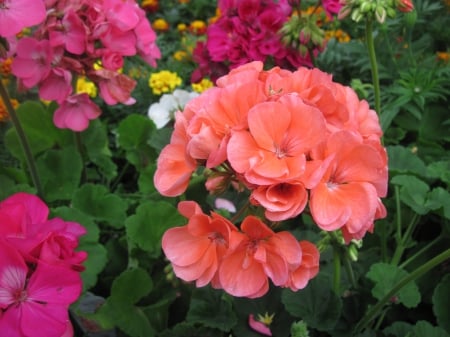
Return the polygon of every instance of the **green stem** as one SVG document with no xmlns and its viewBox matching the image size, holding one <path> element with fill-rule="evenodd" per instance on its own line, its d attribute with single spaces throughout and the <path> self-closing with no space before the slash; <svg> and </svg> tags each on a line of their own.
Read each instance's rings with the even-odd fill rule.
<svg viewBox="0 0 450 337">
<path fill-rule="evenodd" d="M 444 237 L 440 235 L 437 237 L 432 241 L 423 247 L 412 256 L 410 257 L 401 264 L 398 266 L 403 269 L 409 264 L 420 256 L 425 252 L 432 247 Z"/>
<path fill-rule="evenodd" d="M 333 284 L 333 289 L 336 295 L 340 297 L 340 292 L 341 272 L 341 257 L 340 250 L 339 248 L 334 246 L 333 249 L 333 263 L 334 267 Z"/>
<path fill-rule="evenodd" d="M 449 248 L 424 264 L 402 279 L 381 299 L 372 307 L 369 309 L 365 315 L 355 327 L 355 332 L 358 333 L 364 330 L 369 324 L 377 315 L 386 303 L 400 290 L 406 285 L 410 282 L 415 280 L 436 266 L 440 264 L 446 260 L 450 258 L 450 250 Z"/>
<path fill-rule="evenodd" d="M 374 89 L 374 99 L 375 109 L 379 116 L 381 113 L 380 89 L 378 69 L 377 63 L 373 35 L 373 19 L 369 17 L 366 21 L 366 26 L 365 33 L 366 41 L 369 57 L 371 67 L 373 87 Z"/>
<path fill-rule="evenodd" d="M 34 158 L 29 144 L 28 139 L 23 129 L 17 114 L 14 108 L 11 103 L 9 95 L 1 80 L 0 81 L 0 96 L 4 103 L 13 124 L 15 128 L 21 145 L 24 152 L 29 172 L 33 183 L 39 197 L 44 198 L 42 187 L 37 170 Z"/>
<path fill-rule="evenodd" d="M 391 261 L 392 266 L 393 265 L 397 265 L 400 261 L 402 255 L 408 244 L 408 242 L 411 238 L 412 233 L 418 221 L 419 216 L 415 213 L 408 226 L 408 227 L 402 237 L 401 235 L 399 239 L 397 242 L 397 246 Z"/>
<path fill-rule="evenodd" d="M 82 182 L 86 182 L 87 180 L 87 175 L 85 161 L 85 151 L 80 132 L 73 132 L 74 136 L 74 140 L 76 148 L 79 154 L 83 164 L 83 167 L 81 179 Z"/>
<path fill-rule="evenodd" d="M 350 257 L 348 252 L 346 249 L 345 254 L 343 261 L 344 267 L 346 271 L 348 277 L 351 283 L 353 288 L 356 289 L 357 287 L 357 285 L 353 270 Z"/>
</svg>

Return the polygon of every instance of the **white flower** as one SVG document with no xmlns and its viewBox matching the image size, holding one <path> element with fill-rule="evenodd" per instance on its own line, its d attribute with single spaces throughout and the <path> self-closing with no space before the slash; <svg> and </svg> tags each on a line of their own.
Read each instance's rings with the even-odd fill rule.
<svg viewBox="0 0 450 337">
<path fill-rule="evenodd" d="M 199 94 L 195 92 L 190 92 L 185 90 L 179 89 L 175 89 L 172 94 L 166 94 L 162 95 L 159 102 L 153 104 L 149 107 L 148 114 L 149 118 L 153 121 L 158 129 L 163 128 L 168 122 L 174 118 L 174 112 L 183 110 L 185 105 L 193 98 L 198 96 Z"/>
</svg>

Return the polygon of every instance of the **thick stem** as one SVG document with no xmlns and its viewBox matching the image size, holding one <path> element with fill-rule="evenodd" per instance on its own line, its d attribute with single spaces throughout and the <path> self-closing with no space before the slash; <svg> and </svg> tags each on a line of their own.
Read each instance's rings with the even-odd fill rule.
<svg viewBox="0 0 450 337">
<path fill-rule="evenodd" d="M 21 145 L 24 152 L 29 172 L 33 183 L 39 197 L 44 198 L 42 187 L 37 170 L 34 158 L 29 144 L 28 139 L 23 129 L 17 114 L 14 108 L 11 103 L 9 95 L 1 80 L 0 82 L 0 95 L 4 103 L 13 124 L 15 128 Z"/>
<path fill-rule="evenodd" d="M 377 315 L 386 303 L 406 285 L 410 282 L 415 280 L 433 268 L 450 258 L 450 249 L 448 249 L 443 252 L 427 262 L 402 279 L 381 299 L 372 307 L 367 312 L 365 315 L 355 327 L 355 331 L 356 333 L 360 332 L 366 328 L 369 324 Z"/>
<path fill-rule="evenodd" d="M 375 109 L 379 116 L 381 113 L 380 89 L 378 69 L 373 36 L 373 18 L 368 17 L 366 21 L 366 26 L 365 33 L 367 48 L 369 56 L 370 63 L 372 75 L 372 79 L 374 91 L 374 99 Z"/>
</svg>

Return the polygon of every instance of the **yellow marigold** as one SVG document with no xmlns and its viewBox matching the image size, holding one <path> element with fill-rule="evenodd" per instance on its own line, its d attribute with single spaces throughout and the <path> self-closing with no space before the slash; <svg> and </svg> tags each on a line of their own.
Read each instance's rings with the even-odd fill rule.
<svg viewBox="0 0 450 337">
<path fill-rule="evenodd" d="M 181 85 L 182 80 L 177 73 L 166 70 L 161 71 L 156 73 L 152 73 L 149 78 L 149 86 L 152 90 L 153 94 L 160 95 L 164 93 L 172 92 L 177 86 Z"/>
<path fill-rule="evenodd" d="M 8 120 L 9 118 L 9 114 L 5 104 L 2 98 L 0 98 L 0 122 L 4 122 Z M 10 99 L 11 104 L 15 110 L 19 106 L 19 102 L 15 99 Z"/>
<path fill-rule="evenodd" d="M 206 78 L 203 78 L 200 82 L 191 84 L 192 88 L 195 92 L 201 93 L 209 88 L 213 87 L 213 85 L 214 85 L 212 81 Z"/>
<path fill-rule="evenodd" d="M 152 13 L 157 11 L 159 8 L 159 4 L 158 0 L 143 0 L 141 4 L 141 7 L 147 11 Z"/>
<path fill-rule="evenodd" d="M 157 31 L 162 32 L 164 32 L 169 30 L 169 26 L 168 22 L 165 19 L 161 18 L 157 18 L 152 24 L 152 28 Z"/>
<path fill-rule="evenodd" d="M 447 63 L 448 61 L 449 63 L 450 57 L 450 53 L 446 52 L 437 52 L 436 54 L 438 59 L 443 61 Z"/>
<path fill-rule="evenodd" d="M 85 93 L 89 95 L 91 97 L 96 97 L 97 95 L 97 86 L 91 81 L 85 77 L 81 76 L 77 78 L 76 89 L 77 93 Z"/>
<path fill-rule="evenodd" d="M 201 35 L 205 34 L 207 27 L 206 23 L 204 21 L 200 20 L 195 20 L 190 23 L 189 30 L 192 33 L 196 35 Z"/>
<path fill-rule="evenodd" d="M 221 12 L 219 8 L 216 8 L 215 16 L 212 17 L 208 19 L 208 25 L 210 25 L 214 23 L 218 20 L 221 15 Z"/>
<path fill-rule="evenodd" d="M 177 51 L 173 54 L 173 58 L 178 61 L 185 61 L 190 59 L 190 56 L 186 51 L 182 50 L 178 50 L 180 51 Z"/>
<path fill-rule="evenodd" d="M 181 33 L 185 32 L 187 29 L 187 25 L 184 23 L 179 23 L 177 26 L 177 30 Z"/>
<path fill-rule="evenodd" d="M 332 38 L 335 38 L 338 42 L 342 43 L 346 43 L 350 41 L 350 37 L 347 33 L 340 29 L 336 29 L 338 30 L 333 30 L 325 31 L 325 39 L 328 40 Z"/>
<path fill-rule="evenodd" d="M 0 75 L 2 75 L 6 77 L 10 75 L 11 74 L 11 70 L 12 58 L 10 57 L 8 58 L 7 58 L 2 61 L 0 61 Z"/>
</svg>

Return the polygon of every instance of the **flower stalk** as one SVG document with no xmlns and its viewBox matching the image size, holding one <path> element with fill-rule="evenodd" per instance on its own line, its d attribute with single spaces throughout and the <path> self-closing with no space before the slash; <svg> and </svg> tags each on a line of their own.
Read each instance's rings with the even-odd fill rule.
<svg viewBox="0 0 450 337">
<path fill-rule="evenodd" d="M 39 176 L 37 170 L 36 165 L 29 143 L 28 139 L 15 110 L 11 103 L 9 95 L 2 81 L 0 81 L 0 95 L 4 103 L 13 124 L 15 128 L 21 145 L 24 152 L 25 157 L 30 175 L 34 186 L 36 188 L 37 194 L 39 197 L 43 198 L 44 196 Z"/>
<path fill-rule="evenodd" d="M 373 34 L 373 20 L 371 17 L 367 17 L 366 21 L 365 34 L 371 69 L 373 86 L 374 90 L 374 101 L 375 109 L 378 115 L 381 115 L 381 110 L 380 89 L 378 68 L 375 49 Z"/>
</svg>

